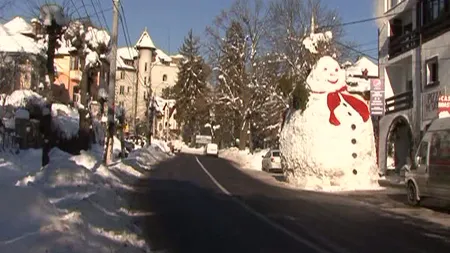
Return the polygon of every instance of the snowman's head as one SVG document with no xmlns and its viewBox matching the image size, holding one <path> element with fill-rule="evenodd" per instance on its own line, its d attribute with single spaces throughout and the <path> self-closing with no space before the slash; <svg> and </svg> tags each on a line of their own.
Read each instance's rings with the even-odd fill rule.
<svg viewBox="0 0 450 253">
<path fill-rule="evenodd" d="M 340 66 L 336 60 L 329 56 L 325 56 L 320 58 L 311 71 L 307 79 L 307 83 L 313 92 L 332 92 L 340 89 L 346 85 L 345 80 L 345 73 Z"/>
</svg>

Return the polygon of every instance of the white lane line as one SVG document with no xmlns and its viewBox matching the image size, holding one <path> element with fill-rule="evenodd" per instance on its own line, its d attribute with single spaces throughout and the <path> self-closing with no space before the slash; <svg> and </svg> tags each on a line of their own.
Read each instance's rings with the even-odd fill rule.
<svg viewBox="0 0 450 253">
<path fill-rule="evenodd" d="M 247 211 L 253 215 L 274 228 L 279 231 L 290 237 L 299 243 L 307 246 L 319 253 L 331 253 L 331 252 L 303 238 L 281 226 L 255 210 L 243 202 L 238 199 L 233 197 L 231 193 L 215 179 L 212 175 L 199 160 L 198 157 L 195 157 L 197 162 L 202 169 L 208 176 L 215 185 L 226 195 L 232 197 L 231 199 L 241 206 Z"/>
</svg>

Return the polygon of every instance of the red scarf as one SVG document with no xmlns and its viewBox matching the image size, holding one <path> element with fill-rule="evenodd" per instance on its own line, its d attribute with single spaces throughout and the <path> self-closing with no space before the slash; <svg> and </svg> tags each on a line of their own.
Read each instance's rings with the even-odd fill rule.
<svg viewBox="0 0 450 253">
<path fill-rule="evenodd" d="M 329 92 L 327 95 L 327 103 L 330 113 L 329 122 L 335 126 L 339 126 L 340 122 L 337 118 L 334 112 L 336 108 L 340 105 L 341 100 L 339 95 L 341 95 L 343 99 L 355 109 L 362 118 L 365 123 L 370 117 L 370 113 L 367 104 L 362 101 L 349 94 L 342 93 L 347 90 L 347 87 L 345 86 L 340 89 L 333 92 Z M 318 92 L 312 91 L 312 93 L 323 94 L 327 92 Z"/>
</svg>

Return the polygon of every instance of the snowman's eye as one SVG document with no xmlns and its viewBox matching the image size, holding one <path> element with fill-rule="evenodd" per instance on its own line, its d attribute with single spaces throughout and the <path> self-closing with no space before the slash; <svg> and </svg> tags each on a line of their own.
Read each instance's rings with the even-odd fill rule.
<svg viewBox="0 0 450 253">
<path fill-rule="evenodd" d="M 327 71 L 327 68 L 324 68 L 324 71 Z"/>
</svg>

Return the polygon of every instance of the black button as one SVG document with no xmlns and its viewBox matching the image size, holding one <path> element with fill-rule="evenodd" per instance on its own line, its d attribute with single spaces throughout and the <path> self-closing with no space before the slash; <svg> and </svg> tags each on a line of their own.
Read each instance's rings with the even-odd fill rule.
<svg viewBox="0 0 450 253">
<path fill-rule="evenodd" d="M 353 153 L 352 156 L 353 158 L 357 158 L 357 154 L 355 153 Z"/>
<path fill-rule="evenodd" d="M 351 142 L 352 144 L 356 144 L 356 139 L 352 139 Z"/>
<path fill-rule="evenodd" d="M 352 130 L 355 130 L 356 129 L 356 125 L 354 124 L 351 125 Z"/>
<path fill-rule="evenodd" d="M 353 169 L 353 174 L 356 175 L 357 175 L 357 170 L 355 169 Z"/>
<path fill-rule="evenodd" d="M 346 103 L 342 103 L 343 105 L 343 106 L 347 107 L 347 104 Z"/>
<path fill-rule="evenodd" d="M 349 111 L 348 114 L 349 116 L 353 116 L 352 115 Z"/>
</svg>

